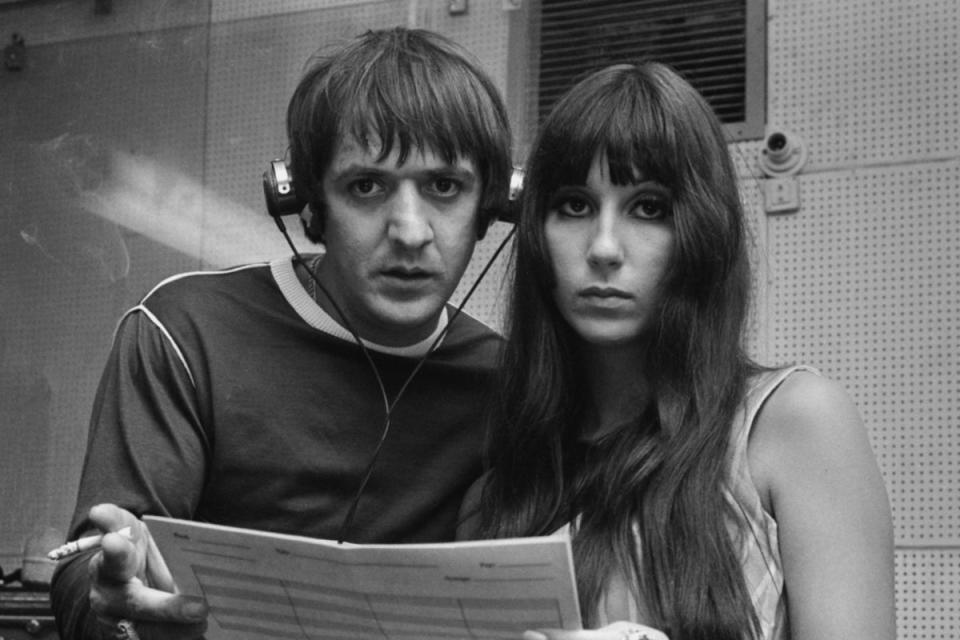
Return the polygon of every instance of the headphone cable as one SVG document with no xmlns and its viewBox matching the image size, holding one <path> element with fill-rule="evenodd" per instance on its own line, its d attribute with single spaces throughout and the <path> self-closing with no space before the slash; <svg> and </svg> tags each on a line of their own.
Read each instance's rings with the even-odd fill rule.
<svg viewBox="0 0 960 640">
<path fill-rule="evenodd" d="M 373 470 L 390 430 L 392 413 L 397 404 L 418 372 L 446 335 L 449 329 L 515 232 L 515 225 L 505 236 L 464 297 L 451 315 L 446 324 L 414 367 L 391 402 L 380 373 L 367 347 L 342 310 L 316 274 L 308 266 L 305 260 L 290 238 L 285 225 L 279 216 L 273 216 L 284 238 L 291 249 L 297 263 L 301 265 L 330 303 L 360 348 L 375 376 L 384 405 L 385 417 L 379 440 L 367 465 L 357 490 L 342 523 L 337 540 L 338 544 L 342 544 L 346 537 L 364 491 L 372 475 Z"/>
</svg>

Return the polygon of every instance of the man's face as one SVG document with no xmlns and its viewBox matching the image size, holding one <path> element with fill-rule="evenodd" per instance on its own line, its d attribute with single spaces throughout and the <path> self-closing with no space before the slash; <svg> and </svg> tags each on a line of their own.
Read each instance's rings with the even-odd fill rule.
<svg viewBox="0 0 960 640">
<path fill-rule="evenodd" d="M 397 144 L 386 158 L 378 163 L 379 142 L 366 148 L 349 137 L 341 139 L 322 182 L 326 205 L 324 235 L 327 251 L 317 275 L 362 338 L 385 345 L 400 346 L 423 340 L 434 330 L 441 309 L 455 289 L 471 257 L 477 236 L 477 211 L 482 184 L 472 161 L 461 157 L 451 166 L 431 150 L 413 148 L 402 166 L 397 164 Z M 321 295 L 321 304 L 334 318 L 339 318 Z"/>
</svg>

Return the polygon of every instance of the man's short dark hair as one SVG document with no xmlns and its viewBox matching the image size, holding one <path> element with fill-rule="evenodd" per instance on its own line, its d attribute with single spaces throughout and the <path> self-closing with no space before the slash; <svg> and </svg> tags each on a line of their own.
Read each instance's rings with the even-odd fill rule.
<svg viewBox="0 0 960 640">
<path fill-rule="evenodd" d="M 509 122 L 498 89 L 469 54 L 449 39 L 428 30 L 397 28 L 367 32 L 330 56 L 316 56 L 295 90 L 288 107 L 287 119 L 291 172 L 295 190 L 307 200 L 314 215 L 323 216 L 322 178 L 341 139 L 350 136 L 369 149 L 371 141 L 380 144 L 379 157 L 386 158 L 397 144 L 400 164 L 404 163 L 412 149 L 430 149 L 451 165 L 459 158 L 470 158 L 482 179 L 480 235 L 491 217 L 506 205 L 511 167 Z M 320 230 L 308 225 L 308 236 L 319 241 Z"/>
</svg>

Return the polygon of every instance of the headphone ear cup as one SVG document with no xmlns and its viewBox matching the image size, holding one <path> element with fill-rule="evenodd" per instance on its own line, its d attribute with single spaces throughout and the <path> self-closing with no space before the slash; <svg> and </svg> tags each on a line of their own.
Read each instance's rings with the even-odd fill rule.
<svg viewBox="0 0 960 640">
<path fill-rule="evenodd" d="M 306 201 L 300 197 L 294 188 L 292 177 L 286 163 L 281 160 L 272 160 L 267 170 L 263 175 L 263 187 L 268 213 L 275 218 L 302 212 L 306 205 Z"/>
</svg>

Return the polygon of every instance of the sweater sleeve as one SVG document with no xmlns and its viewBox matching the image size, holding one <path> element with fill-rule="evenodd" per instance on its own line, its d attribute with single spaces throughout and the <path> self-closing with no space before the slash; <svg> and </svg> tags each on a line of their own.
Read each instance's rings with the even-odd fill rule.
<svg viewBox="0 0 960 640">
<path fill-rule="evenodd" d="M 116 504 L 139 516 L 146 513 L 182 518 L 192 517 L 200 497 L 205 473 L 208 438 L 202 424 L 200 408 L 191 373 L 172 339 L 149 313 L 135 310 L 122 321 L 95 398 L 76 509 L 71 528 L 73 536 L 87 528 L 85 518 L 90 507 L 105 502 Z"/>
<path fill-rule="evenodd" d="M 70 528 L 70 539 L 75 538 L 88 529 L 87 514 L 93 505 L 112 502 L 139 517 L 147 513 L 178 518 L 192 518 L 200 499 L 206 472 L 209 438 L 202 425 L 201 413 L 192 377 L 176 344 L 153 315 L 138 307 L 122 319 L 95 397 L 76 506 Z M 61 562 L 51 584 L 51 604 L 63 639 L 98 639 L 96 620 L 89 608 L 88 552 Z"/>
</svg>

